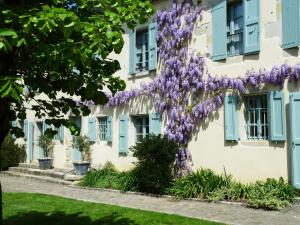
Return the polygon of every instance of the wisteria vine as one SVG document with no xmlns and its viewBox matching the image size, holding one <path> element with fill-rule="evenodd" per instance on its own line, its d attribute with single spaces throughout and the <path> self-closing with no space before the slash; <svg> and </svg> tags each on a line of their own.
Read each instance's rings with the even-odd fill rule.
<svg viewBox="0 0 300 225">
<path fill-rule="evenodd" d="M 148 96 L 154 100 L 155 110 L 166 117 L 165 135 L 171 140 L 180 143 L 181 147 L 176 159 L 176 163 L 181 173 L 185 173 L 189 171 L 192 164 L 192 158 L 187 146 L 198 123 L 206 118 L 213 112 L 223 105 L 224 95 L 227 89 L 231 89 L 240 93 L 245 93 L 247 86 L 258 87 L 262 85 L 271 84 L 283 87 L 285 80 L 296 81 L 300 78 L 300 64 L 293 67 L 286 64 L 279 66 L 275 66 L 269 71 L 262 69 L 257 72 L 253 70 L 249 70 L 243 77 L 233 78 L 226 76 L 212 76 L 206 71 L 205 58 L 191 50 L 188 47 L 193 33 L 195 22 L 202 19 L 202 10 L 198 5 L 194 5 L 191 1 L 184 1 L 181 4 L 174 0 L 171 9 L 158 11 L 157 16 L 157 23 L 158 29 L 157 33 L 158 53 L 161 67 L 160 71 L 160 75 L 156 77 L 154 81 L 148 84 L 143 83 L 139 88 L 119 92 L 109 98 L 109 106 L 117 106 L 128 104 L 132 99 L 143 95 Z M 209 97 L 202 101 L 200 100 L 204 95 Z"/>
</svg>

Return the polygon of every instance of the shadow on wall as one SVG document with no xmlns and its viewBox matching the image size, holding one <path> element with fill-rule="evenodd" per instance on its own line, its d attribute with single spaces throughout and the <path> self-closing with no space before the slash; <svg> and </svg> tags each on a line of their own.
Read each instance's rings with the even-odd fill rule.
<svg viewBox="0 0 300 225">
<path fill-rule="evenodd" d="M 81 213 L 70 214 L 66 214 L 62 212 L 57 211 L 52 213 L 32 211 L 27 213 L 21 213 L 8 218 L 4 220 L 4 224 L 9 225 L 17 225 L 15 224 L 30 225 L 34 224 L 37 225 L 70 225 L 68 224 L 77 225 L 134 225 L 138 225 L 134 221 L 128 218 L 123 217 L 117 213 L 113 213 L 109 215 L 103 217 L 97 220 L 92 221 L 91 218 L 80 214 Z"/>
</svg>

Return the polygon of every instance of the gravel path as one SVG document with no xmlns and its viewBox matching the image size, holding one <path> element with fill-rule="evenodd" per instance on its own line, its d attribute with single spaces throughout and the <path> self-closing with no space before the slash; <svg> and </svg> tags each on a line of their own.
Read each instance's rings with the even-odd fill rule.
<svg viewBox="0 0 300 225">
<path fill-rule="evenodd" d="M 0 173 L 0 179 L 2 186 L 4 192 L 21 192 L 40 193 L 54 195 L 69 198 L 87 201 L 121 206 L 133 208 L 179 215 L 221 222 L 229 224 L 242 225 L 300 225 L 300 205 L 296 205 L 289 209 L 282 211 L 272 211 L 256 210 L 233 204 L 208 203 L 197 201 L 178 201 L 173 199 L 152 197 L 134 194 L 124 194 L 114 191 L 91 190 L 40 181 L 35 179 L 20 177 L 13 177 Z"/>
</svg>

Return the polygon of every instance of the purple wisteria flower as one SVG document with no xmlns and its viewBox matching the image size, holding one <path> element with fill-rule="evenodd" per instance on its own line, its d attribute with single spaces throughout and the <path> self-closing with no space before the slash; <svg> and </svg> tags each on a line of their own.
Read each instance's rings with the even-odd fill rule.
<svg viewBox="0 0 300 225">
<path fill-rule="evenodd" d="M 171 9 L 167 10 L 161 10 L 157 12 L 157 32 L 158 54 L 161 64 L 160 74 L 150 84 L 142 83 L 139 88 L 119 92 L 112 96 L 108 94 L 110 106 L 120 106 L 128 103 L 135 98 L 143 95 L 148 97 L 154 101 L 155 110 L 164 115 L 166 122 L 164 135 L 169 139 L 179 143 L 181 147 L 176 157 L 176 164 L 181 174 L 185 174 L 189 171 L 192 164 L 192 157 L 187 147 L 197 123 L 202 120 L 204 120 L 212 113 L 222 106 L 224 102 L 224 93 L 229 89 L 242 93 L 246 92 L 247 86 L 257 88 L 262 85 L 270 84 L 282 87 L 286 80 L 292 82 L 300 80 L 300 64 L 293 67 L 286 64 L 279 66 L 275 66 L 269 71 L 262 69 L 258 71 L 251 69 L 243 76 L 236 78 L 224 75 L 219 77 L 206 73 L 205 58 L 196 54 L 194 50 L 189 50 L 188 45 L 193 33 L 195 21 L 202 18 L 202 10 L 198 5 L 193 5 L 192 1 L 183 1 L 181 4 L 174 0 Z M 210 96 L 203 100 L 202 96 Z"/>
</svg>

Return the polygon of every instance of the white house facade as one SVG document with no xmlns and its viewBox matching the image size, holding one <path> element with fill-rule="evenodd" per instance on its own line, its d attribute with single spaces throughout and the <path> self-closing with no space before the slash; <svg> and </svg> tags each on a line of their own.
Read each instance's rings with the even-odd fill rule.
<svg viewBox="0 0 300 225">
<path fill-rule="evenodd" d="M 249 182 L 269 178 L 283 177 L 291 182 L 300 189 L 300 83 L 297 79 L 293 82 L 285 81 L 282 88 L 275 85 L 265 85 L 261 88 L 249 88 L 242 94 L 236 95 L 231 91 L 226 91 L 223 105 L 199 124 L 198 129 L 193 132 L 187 148 L 193 157 L 193 169 L 204 167 L 210 168 L 217 172 L 226 172 L 232 174 L 238 181 Z M 296 76 L 300 76 L 300 72 L 295 69 L 300 62 L 300 0 L 203 0 L 199 3 L 203 10 L 200 19 L 196 19 L 192 37 L 189 42 L 188 49 L 194 49 L 205 58 L 206 75 L 220 76 L 225 75 L 233 78 L 244 77 L 249 70 L 258 71 L 263 68 L 269 71 L 275 66 L 288 65 L 294 69 Z M 98 168 L 107 161 L 112 161 L 120 171 L 132 168 L 135 160 L 129 148 L 143 137 L 150 133 L 163 134 L 167 122 L 165 117 L 156 112 L 153 101 L 146 96 L 141 96 L 119 106 L 91 106 L 92 113 L 87 117 L 72 117 L 81 129 L 81 133 L 88 135 L 92 144 L 92 168 Z M 115 74 L 126 82 L 126 90 L 137 88 L 143 83 L 150 83 L 160 74 L 161 68 L 160 60 L 157 56 L 157 45 L 156 41 L 157 27 L 155 16 L 147 24 L 138 25 L 134 31 L 125 29 L 124 39 L 125 43 L 122 52 L 111 56 L 120 62 L 122 69 Z M 23 127 L 26 137 L 18 142 L 27 142 L 27 163 L 37 163 L 37 159 L 43 155 L 37 144 L 37 139 L 46 127 L 42 119 L 38 120 L 31 111 L 27 111 L 27 120 L 17 124 Z M 55 138 L 54 159 L 54 167 L 61 168 L 72 168 L 72 162 L 80 159 L 80 153 L 72 147 L 73 137 L 67 129 L 61 127 Z M 172 8 L 172 0 L 152 1 L 157 10 Z"/>
</svg>

